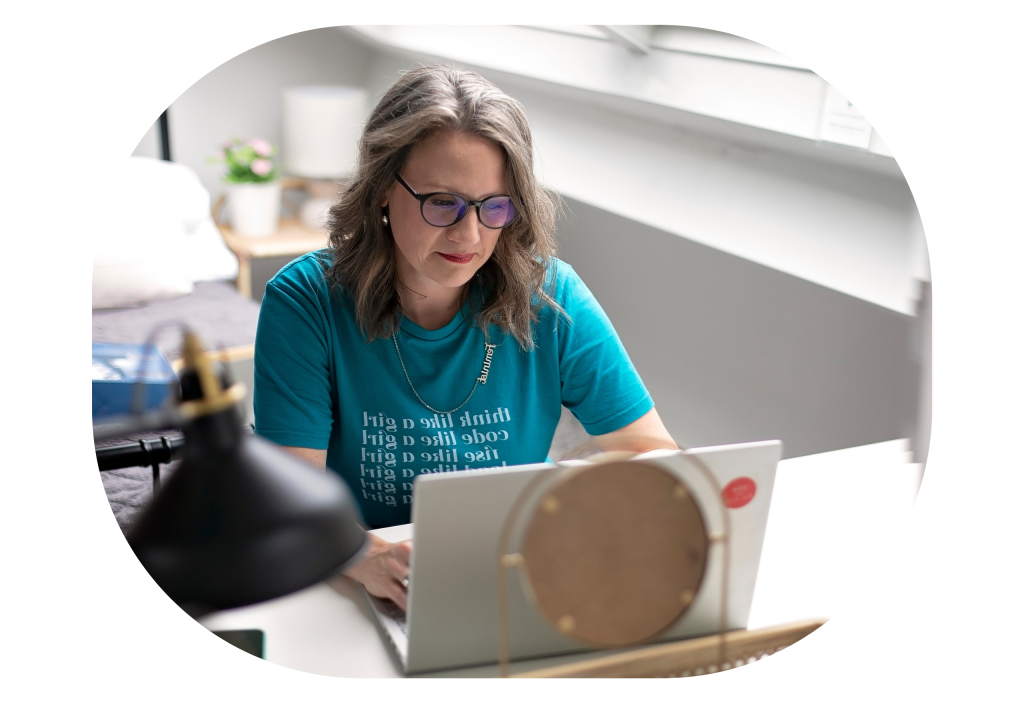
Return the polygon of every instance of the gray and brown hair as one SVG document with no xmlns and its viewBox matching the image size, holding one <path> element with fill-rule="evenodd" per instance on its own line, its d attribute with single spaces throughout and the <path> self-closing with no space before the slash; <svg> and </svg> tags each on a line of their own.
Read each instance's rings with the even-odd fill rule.
<svg viewBox="0 0 1024 704">
<path fill-rule="evenodd" d="M 556 197 L 538 184 L 534 175 L 532 135 L 522 106 L 480 75 L 448 66 L 435 65 L 408 70 L 388 89 L 372 111 L 359 142 L 358 163 L 352 179 L 329 213 L 331 263 L 326 274 L 330 285 L 342 288 L 354 305 L 357 320 L 367 341 L 390 337 L 399 322 L 401 313 L 393 237 L 382 221 L 380 203 L 406 161 L 413 146 L 437 130 L 451 130 L 489 138 L 504 150 L 506 187 L 515 201 L 519 217 L 501 232 L 491 257 L 479 271 L 480 288 L 487 296 L 474 311 L 478 325 L 486 332 L 490 323 L 516 338 L 524 350 L 534 346 L 531 329 L 541 306 L 548 305 L 561 312 L 548 293 L 547 271 L 556 250 L 554 231 Z"/>
</svg>

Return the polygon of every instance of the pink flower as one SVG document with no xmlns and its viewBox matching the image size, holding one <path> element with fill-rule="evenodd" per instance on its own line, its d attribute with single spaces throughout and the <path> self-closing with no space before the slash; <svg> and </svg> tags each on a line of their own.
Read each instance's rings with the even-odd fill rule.
<svg viewBox="0 0 1024 704">
<path fill-rule="evenodd" d="M 272 169 L 272 165 L 270 161 L 266 159 L 255 159 L 251 164 L 251 169 L 254 174 L 258 176 L 265 176 L 270 173 Z"/>
<path fill-rule="evenodd" d="M 248 145 L 260 156 L 265 157 L 269 157 L 272 153 L 273 149 L 271 145 L 268 141 L 261 139 L 254 139 L 249 141 Z"/>
</svg>

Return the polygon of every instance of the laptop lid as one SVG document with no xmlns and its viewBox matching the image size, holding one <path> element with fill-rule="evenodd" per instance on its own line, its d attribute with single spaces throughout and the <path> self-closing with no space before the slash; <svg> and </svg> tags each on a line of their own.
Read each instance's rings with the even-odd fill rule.
<svg viewBox="0 0 1024 704">
<path fill-rule="evenodd" d="M 408 673 L 496 662 L 498 657 L 497 564 L 500 535 L 504 521 L 517 497 L 538 474 L 554 469 L 550 463 L 488 470 L 474 470 L 417 477 L 414 487 L 413 516 L 413 545 L 409 607 L 403 634 L 407 636 L 402 659 Z M 771 441 L 679 451 L 658 451 L 647 455 L 678 475 L 690 486 L 712 534 L 730 533 L 727 614 L 728 629 L 745 628 L 749 614 L 777 463 L 781 456 L 781 442 Z M 514 660 L 590 649 L 554 629 L 531 603 L 519 570 L 508 570 L 509 653 Z M 716 541 L 710 550 L 704 578 L 692 604 L 682 619 L 655 640 L 670 640 L 718 632 L 720 622 L 721 590 L 725 551 L 723 541 Z M 726 506 L 716 496 L 717 490 L 685 455 L 697 455 L 716 478 Z"/>
</svg>

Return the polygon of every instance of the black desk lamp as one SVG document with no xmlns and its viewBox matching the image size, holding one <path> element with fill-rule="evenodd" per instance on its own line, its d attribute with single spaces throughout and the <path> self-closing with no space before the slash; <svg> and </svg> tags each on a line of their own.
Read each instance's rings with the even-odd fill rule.
<svg viewBox="0 0 1024 704">
<path fill-rule="evenodd" d="M 192 616 L 252 604 L 293 592 L 316 583 L 343 569 L 360 553 L 366 538 L 354 500 L 344 482 L 331 472 L 322 472 L 257 436 L 244 434 L 237 406 L 245 391 L 239 383 L 226 388 L 217 377 L 195 334 L 185 332 L 181 412 L 185 442 L 182 463 L 137 522 L 127 539 L 137 557 L 160 587 Z"/>
</svg>

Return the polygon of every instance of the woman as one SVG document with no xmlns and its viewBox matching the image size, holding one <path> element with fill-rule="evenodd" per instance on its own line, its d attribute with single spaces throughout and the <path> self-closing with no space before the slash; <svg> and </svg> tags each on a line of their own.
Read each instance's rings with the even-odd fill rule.
<svg viewBox="0 0 1024 704">
<path fill-rule="evenodd" d="M 522 106 L 479 75 L 449 67 L 433 66 L 408 71 L 382 97 L 364 127 L 354 179 L 331 210 L 330 247 L 293 261 L 266 286 L 256 341 L 254 402 L 257 432 L 318 466 L 332 468 L 348 482 L 371 528 L 409 522 L 412 484 L 417 474 L 544 461 L 564 403 L 593 436 L 643 434 L 672 442 L 604 312 L 571 268 L 554 258 L 554 201 L 534 180 L 532 138 Z M 347 572 L 373 594 L 391 599 L 404 609 L 410 547 L 373 537 L 366 558 Z"/>
</svg>

